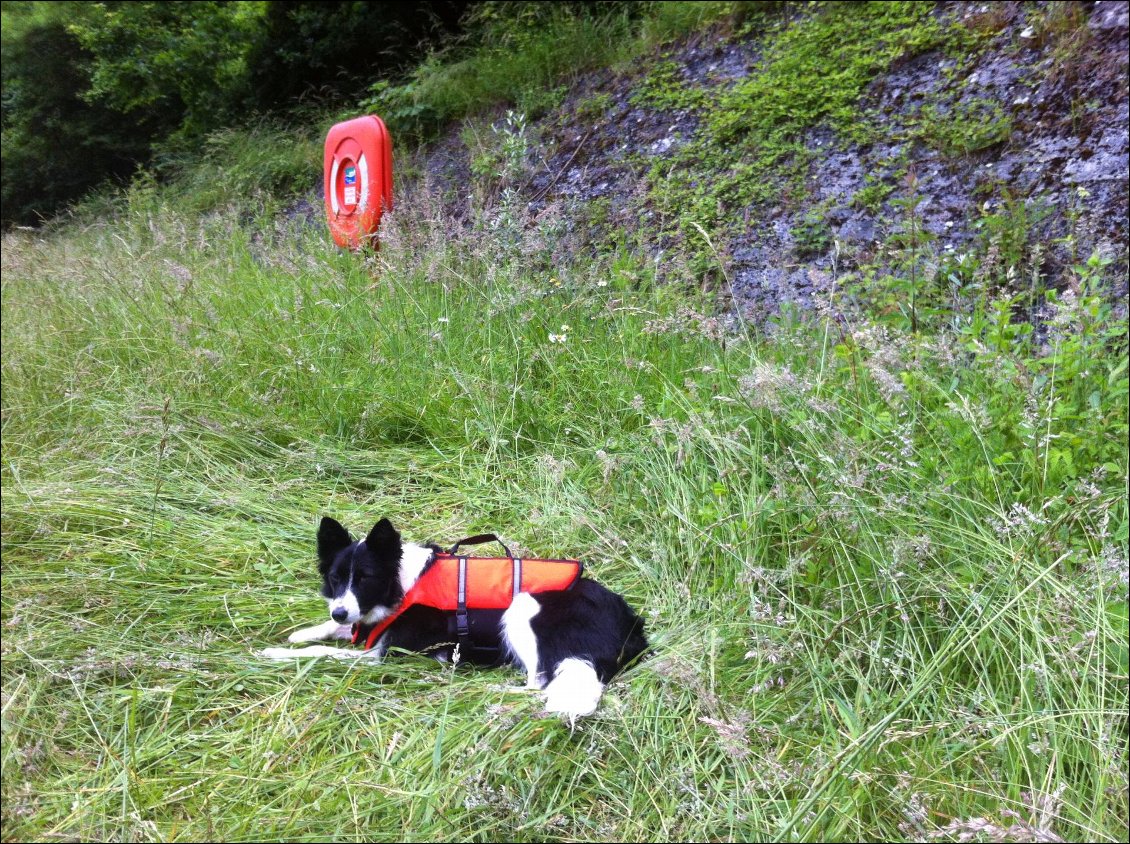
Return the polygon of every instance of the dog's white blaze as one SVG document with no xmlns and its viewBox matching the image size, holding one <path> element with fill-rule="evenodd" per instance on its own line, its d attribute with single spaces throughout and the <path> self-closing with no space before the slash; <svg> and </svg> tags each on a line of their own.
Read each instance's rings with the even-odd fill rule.
<svg viewBox="0 0 1130 844">
<path fill-rule="evenodd" d="M 527 673 L 527 688 L 540 689 L 544 684 L 543 679 L 538 672 L 538 652 L 537 641 L 530 624 L 531 619 L 537 615 L 541 608 L 537 601 L 528 593 L 521 593 L 514 598 L 502 618 L 502 636 L 504 644 L 518 660 Z"/>
<path fill-rule="evenodd" d="M 597 708 L 604 686 L 599 680 L 592 664 L 585 660 L 574 658 L 568 658 L 561 661 L 556 669 L 554 679 L 545 687 L 547 711 L 565 714 L 571 719 L 592 714 Z"/>
<path fill-rule="evenodd" d="M 352 577 L 348 586 L 344 594 L 329 601 L 329 609 L 331 613 L 336 609 L 340 608 L 344 608 L 347 613 L 346 623 L 352 624 L 361 620 L 361 614 L 358 601 L 356 596 L 352 590 Z"/>
<path fill-rule="evenodd" d="M 378 623 L 393 613 L 392 609 L 382 606 L 376 606 L 359 619 L 363 624 L 370 625 Z"/>
<path fill-rule="evenodd" d="M 402 590 L 406 593 L 418 580 L 424 567 L 432 557 L 432 551 L 428 548 L 411 543 L 403 543 L 402 548 L 402 555 L 399 570 L 399 580 Z"/>
</svg>

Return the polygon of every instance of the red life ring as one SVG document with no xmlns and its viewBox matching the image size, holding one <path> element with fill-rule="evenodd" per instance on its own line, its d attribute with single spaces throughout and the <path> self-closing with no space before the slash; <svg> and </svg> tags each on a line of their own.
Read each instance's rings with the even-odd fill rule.
<svg viewBox="0 0 1130 844">
<path fill-rule="evenodd" d="M 392 148 L 390 136 L 380 117 L 370 115 L 336 124 L 328 131 L 324 151 L 324 169 L 325 209 L 330 230 L 336 245 L 355 249 L 374 238 L 384 211 L 392 208 Z"/>
</svg>

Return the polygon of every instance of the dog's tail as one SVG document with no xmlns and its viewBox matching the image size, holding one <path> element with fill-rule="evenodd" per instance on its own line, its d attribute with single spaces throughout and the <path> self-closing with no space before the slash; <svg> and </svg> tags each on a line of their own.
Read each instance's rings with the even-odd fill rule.
<svg viewBox="0 0 1130 844">
<path fill-rule="evenodd" d="M 576 658 L 566 658 L 557 665 L 552 679 L 544 689 L 546 697 L 546 711 L 566 714 L 571 719 L 592 714 L 596 709 L 603 692 L 604 686 L 591 662 Z"/>
</svg>

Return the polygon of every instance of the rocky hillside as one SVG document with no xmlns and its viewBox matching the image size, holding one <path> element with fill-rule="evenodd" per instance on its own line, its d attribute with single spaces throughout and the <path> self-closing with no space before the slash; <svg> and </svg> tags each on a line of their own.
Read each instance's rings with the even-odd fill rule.
<svg viewBox="0 0 1130 844">
<path fill-rule="evenodd" d="M 1001 277 L 1013 288 L 1068 285 L 1068 268 L 1097 253 L 1114 296 L 1126 293 L 1128 146 L 1128 3 L 916 3 L 802 7 L 785 4 L 665 47 L 632 66 L 591 73 L 561 92 L 560 105 L 527 126 L 521 116 L 496 114 L 478 128 L 468 123 L 428 150 L 421 172 L 456 212 L 485 191 L 519 203 L 532 219 L 563 218 L 576 247 L 622 239 L 659 256 L 670 274 L 730 293 L 752 314 L 835 289 L 853 291 L 879 307 L 906 294 L 894 279 L 909 277 L 942 298 Z M 520 167 L 506 160 L 518 149 Z"/>
</svg>

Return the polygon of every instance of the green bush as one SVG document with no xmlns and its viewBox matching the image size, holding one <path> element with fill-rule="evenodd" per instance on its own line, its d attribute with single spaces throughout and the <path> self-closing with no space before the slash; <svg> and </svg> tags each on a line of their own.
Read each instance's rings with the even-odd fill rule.
<svg viewBox="0 0 1130 844">
<path fill-rule="evenodd" d="M 108 177 L 124 179 L 133 171 L 136 162 L 145 156 L 158 127 L 152 120 L 125 122 L 116 111 L 100 103 L 89 103 L 84 97 L 94 57 L 69 30 L 68 23 L 89 14 L 89 3 L 3 4 L 2 69 L 2 221 L 5 226 L 15 223 L 30 224 L 52 215 Z"/>
<path fill-rule="evenodd" d="M 362 96 L 375 78 L 397 76 L 419 63 L 427 51 L 462 33 L 461 20 L 470 4 L 464 0 L 359 3 L 348 0 L 283 0 L 266 4 L 260 32 L 247 57 L 251 102 L 256 110 L 287 108 L 296 98 L 313 96 L 324 101 L 329 96 L 343 101 Z"/>
<path fill-rule="evenodd" d="M 192 136 L 226 125 L 239 116 L 239 108 L 247 102 L 248 87 L 246 59 L 258 31 L 263 5 L 258 3 L 227 3 L 204 0 L 197 2 L 139 2 L 119 4 L 94 4 L 93 9 L 68 27 L 93 57 L 89 89 L 85 95 L 127 115 L 154 115 L 166 132 Z"/>
<path fill-rule="evenodd" d="M 178 168 L 197 151 L 208 134 L 297 107 L 298 98 L 339 99 L 357 94 L 371 84 L 373 74 L 390 74 L 416 62 L 428 45 L 455 34 L 467 3 L 240 2 L 3 3 L 3 223 L 30 223 L 53 215 L 108 177 L 126 178 L 139 165 L 169 176 L 168 159 L 173 159 Z"/>
</svg>

